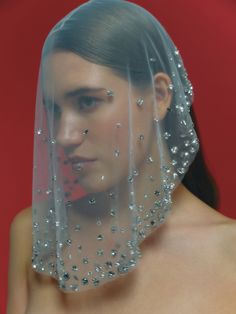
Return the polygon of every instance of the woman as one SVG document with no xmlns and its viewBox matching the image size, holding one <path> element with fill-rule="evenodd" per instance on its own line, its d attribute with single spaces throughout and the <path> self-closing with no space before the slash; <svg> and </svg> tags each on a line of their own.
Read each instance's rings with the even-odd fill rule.
<svg viewBox="0 0 236 314">
<path fill-rule="evenodd" d="M 58 23 L 48 35 L 43 49 L 36 105 L 34 159 L 33 206 L 21 212 L 12 222 L 8 313 L 111 313 L 234 313 L 236 308 L 235 296 L 236 281 L 234 241 L 236 237 L 235 221 L 215 212 L 207 203 L 214 206 L 215 198 L 208 176 L 203 172 L 203 180 L 197 179 L 204 166 L 199 149 L 198 139 L 191 119 L 192 90 L 180 54 L 163 28 L 153 16 L 142 8 L 127 1 L 114 0 L 90 1 L 73 11 Z"/>
</svg>

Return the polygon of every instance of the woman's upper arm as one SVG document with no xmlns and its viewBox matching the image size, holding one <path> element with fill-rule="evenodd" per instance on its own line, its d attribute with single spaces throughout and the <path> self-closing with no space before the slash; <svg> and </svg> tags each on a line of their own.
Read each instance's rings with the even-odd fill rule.
<svg viewBox="0 0 236 314">
<path fill-rule="evenodd" d="M 31 260 L 32 227 L 31 226 L 31 207 L 23 210 L 18 214 L 15 217 L 12 222 L 10 230 L 10 254 L 9 259 L 8 282 L 8 295 L 7 314 L 24 314 L 26 309 L 27 303 L 28 294 L 27 275 L 28 268 L 30 264 Z"/>
</svg>

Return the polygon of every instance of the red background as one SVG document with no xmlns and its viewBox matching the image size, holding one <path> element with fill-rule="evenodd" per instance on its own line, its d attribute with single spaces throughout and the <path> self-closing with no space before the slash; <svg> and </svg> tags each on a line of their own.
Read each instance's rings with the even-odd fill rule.
<svg viewBox="0 0 236 314">
<path fill-rule="evenodd" d="M 155 15 L 165 27 L 178 47 L 182 55 L 195 91 L 195 100 L 194 107 L 198 120 L 201 138 L 201 143 L 208 166 L 216 180 L 220 193 L 220 211 L 231 217 L 236 218 L 236 212 L 234 203 L 236 158 L 235 139 L 235 93 L 236 89 L 235 72 L 236 43 L 235 39 L 236 21 L 236 0 L 162 0 L 148 1 L 134 0 L 133 2 L 143 6 Z M 65 1 L 53 0 L 0 0 L 0 37 L 1 43 L 0 56 L 1 104 L 0 108 L 1 160 L 1 196 L 2 204 L 0 208 L 2 220 L 1 231 L 1 303 L 0 313 L 5 313 L 5 305 L 7 281 L 7 269 L 9 246 L 9 224 L 17 212 L 31 204 L 34 112 L 36 85 L 41 49 L 46 36 L 53 25 L 67 13 L 84 1 L 74 0 Z"/>
</svg>

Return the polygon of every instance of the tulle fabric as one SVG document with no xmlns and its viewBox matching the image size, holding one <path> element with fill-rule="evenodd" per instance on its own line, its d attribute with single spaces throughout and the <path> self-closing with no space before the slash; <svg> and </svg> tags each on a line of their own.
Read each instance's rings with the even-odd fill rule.
<svg viewBox="0 0 236 314">
<path fill-rule="evenodd" d="M 115 72 L 121 68 L 120 63 L 105 66 L 91 61 L 91 56 L 87 57 L 80 42 L 81 50 L 80 54 L 72 50 L 69 43 L 66 51 L 66 33 L 72 29 L 74 41 L 83 29 L 80 20 L 82 16 L 89 16 L 89 12 L 94 10 L 98 13 L 111 5 L 111 1 L 89 1 L 66 16 L 53 28 L 47 38 L 43 49 L 38 82 L 35 118 L 33 180 L 33 247 L 32 266 L 35 271 L 54 277 L 58 281 L 59 289 L 69 292 L 78 292 L 97 287 L 135 269 L 141 256 L 140 243 L 166 221 L 171 211 L 172 193 L 181 181 L 195 157 L 199 145 L 190 114 L 193 96 L 192 88 L 178 50 L 164 29 L 154 17 L 141 8 L 141 12 L 150 22 L 150 26 L 159 40 L 157 43 L 146 29 L 141 32 L 138 41 L 142 62 L 134 62 L 132 54 L 123 63 L 123 72 L 127 78 L 122 78 Z M 62 100 L 61 90 L 58 82 L 66 83 L 67 72 L 74 70 L 53 64 L 54 57 L 59 56 L 64 63 L 68 55 L 78 63 L 82 60 L 95 65 L 95 70 L 84 76 L 78 70 L 78 83 L 77 90 L 71 93 L 67 101 Z M 155 76 L 158 72 L 166 74 L 171 79 L 167 89 L 172 100 L 163 116 L 159 107 L 162 94 L 157 90 Z M 102 80 L 99 71 L 110 71 L 112 67 L 111 76 L 119 82 L 111 79 L 111 83 Z M 101 87 L 98 91 L 86 89 L 83 83 L 88 83 L 88 77 L 92 88 Z M 97 159 L 86 164 L 80 161 L 80 157 Z M 111 109 L 121 105 L 118 114 L 111 114 Z M 123 6 L 124 1 L 114 1 L 112 5 Z M 126 2 L 130 9 L 136 5 Z M 96 48 L 91 41 L 91 51 Z M 100 100 L 94 101 L 93 97 Z"/>
</svg>

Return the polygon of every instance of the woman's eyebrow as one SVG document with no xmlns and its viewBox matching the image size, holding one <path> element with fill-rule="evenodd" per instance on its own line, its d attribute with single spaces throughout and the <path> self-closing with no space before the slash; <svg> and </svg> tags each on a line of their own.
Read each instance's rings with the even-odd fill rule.
<svg viewBox="0 0 236 314">
<path fill-rule="evenodd" d="M 101 87 L 85 87 L 87 86 L 83 87 L 76 88 L 65 93 L 64 92 L 63 98 L 66 99 L 72 98 L 77 96 L 89 93 L 99 92 L 102 91 L 106 91 L 106 89 Z M 50 98 L 43 96 L 42 99 L 44 106 L 46 103 L 50 103 L 53 101 Z"/>
<path fill-rule="evenodd" d="M 95 87 L 97 88 L 93 87 L 95 88 L 87 87 L 86 86 L 84 87 L 76 88 L 76 89 L 69 91 L 65 93 L 63 98 L 66 99 L 73 97 L 78 96 L 82 94 L 90 93 L 95 92 L 104 91 L 107 89 L 100 87 Z"/>
</svg>

